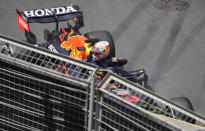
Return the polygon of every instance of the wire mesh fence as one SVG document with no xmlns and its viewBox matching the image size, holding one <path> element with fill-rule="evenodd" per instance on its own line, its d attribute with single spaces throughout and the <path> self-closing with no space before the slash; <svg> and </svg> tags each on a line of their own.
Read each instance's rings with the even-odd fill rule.
<svg viewBox="0 0 205 131">
<path fill-rule="evenodd" d="M 148 131 L 152 130 L 153 131 L 159 131 L 157 130 L 164 131 L 168 131 L 177 130 L 177 128 L 167 126 L 160 124 L 155 120 L 148 117 L 141 112 L 136 110 L 137 111 L 133 111 L 129 109 L 131 108 L 127 108 L 119 104 L 117 104 L 112 100 L 114 99 L 111 100 L 104 97 L 101 104 L 102 107 L 101 112 L 101 117 L 97 120 L 101 123 L 100 127 L 101 126 L 99 130 L 118 130 L 127 131 L 131 130 L 136 131 L 141 131 L 143 130 Z"/>
<path fill-rule="evenodd" d="M 0 121 L 0 129 L 9 131 L 12 130 L 18 131 L 25 130 L 42 130 L 46 131 L 59 130 L 91 130 L 114 131 L 119 130 L 128 131 L 132 130 L 139 131 L 145 130 L 160 131 L 184 130 L 191 129 L 191 124 L 202 127 L 195 128 L 200 130 L 205 128 L 200 128 L 205 126 L 205 119 L 189 110 L 180 107 L 156 95 L 140 86 L 134 84 L 129 81 L 110 73 L 105 77 L 103 81 L 97 81 L 94 83 L 94 74 L 98 71 L 98 67 L 94 65 L 71 59 L 61 55 L 52 53 L 40 48 L 34 47 L 27 44 L 4 36 L 0 36 Z M 97 92 L 94 97 L 94 85 Z M 182 120 L 184 124 L 179 124 Z"/>
<path fill-rule="evenodd" d="M 85 80 L 90 81 L 91 77 L 96 69 L 96 66 L 90 64 L 86 64 L 67 57 L 63 57 L 62 55 L 55 54 L 51 52 L 45 51 L 44 49 L 36 48 L 35 47 L 22 42 L 11 39 L 5 38 L 4 36 L 0 36 L 0 46 L 1 44 L 0 54 L 4 56 L 2 57 L 7 57 L 7 59 L 11 59 L 11 60 L 20 62 L 24 62 L 24 64 L 35 66 L 44 70 L 46 70 L 60 74 L 66 75 L 68 77 L 76 78 Z"/>
<path fill-rule="evenodd" d="M 178 130 L 182 128 L 187 128 L 180 125 L 174 123 L 180 123 L 181 120 L 189 125 L 194 124 L 200 126 L 204 129 L 205 120 L 201 117 L 186 109 L 179 107 L 172 103 L 142 88 L 144 87 L 134 85 L 128 81 L 124 80 L 119 77 L 112 75 L 111 74 L 102 86 L 101 84 L 100 91 L 101 95 L 98 101 L 98 109 L 100 113 L 96 118 L 101 130 L 107 130 L 108 128 L 111 130 L 146 130 L 161 131 Z M 167 123 L 170 119 L 169 125 Z M 177 129 L 176 126 L 180 126 Z"/>
<path fill-rule="evenodd" d="M 16 130 L 79 130 L 84 130 L 87 128 L 85 127 L 87 120 L 87 109 L 88 90 L 84 88 L 80 88 L 77 86 L 71 84 L 56 80 L 47 76 L 39 75 L 39 74 L 10 65 L 1 61 L 0 72 L 0 106 L 1 104 L 0 113 L 0 122 L 3 127 L 2 129 L 9 130 L 11 129 Z M 11 125 L 8 127 L 6 126 Z"/>
<path fill-rule="evenodd" d="M 58 130 L 86 130 L 88 122 L 88 108 L 90 80 L 97 69 L 97 66 L 74 60 L 30 45 L 26 43 L 2 36 L 0 36 L 0 108 L 0 129 L 5 130 L 43 130 L 47 131 Z"/>
</svg>

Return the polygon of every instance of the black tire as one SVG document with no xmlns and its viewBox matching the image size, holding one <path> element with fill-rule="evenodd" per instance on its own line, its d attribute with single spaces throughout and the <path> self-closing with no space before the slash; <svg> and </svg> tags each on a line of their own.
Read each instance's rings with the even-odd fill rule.
<svg viewBox="0 0 205 131">
<path fill-rule="evenodd" d="M 176 104 L 192 111 L 194 111 L 193 105 L 192 104 L 190 100 L 186 97 L 178 97 L 170 99 L 170 101 Z M 185 121 L 191 123 L 191 124 L 195 124 L 196 122 L 196 120 L 188 116 L 184 115 L 184 119 L 186 117 Z M 176 113 L 174 110 L 175 117 L 177 117 L 181 118 L 181 113 Z"/>
<path fill-rule="evenodd" d="M 36 58 L 37 56 L 34 52 L 27 50 L 24 49 L 20 47 L 13 45 L 7 44 L 9 43 L 3 43 L 5 44 L 0 44 L 0 53 L 5 55 L 13 57 L 17 59 L 19 59 L 25 61 L 31 62 L 31 58 L 32 60 L 34 56 L 34 54 Z"/>
<path fill-rule="evenodd" d="M 10 56 L 13 54 L 13 49 L 8 45 L 10 44 L 3 44 L 1 45 L 0 46 L 0 53 L 3 54 Z"/>
<path fill-rule="evenodd" d="M 88 38 L 89 39 L 99 39 L 101 41 L 108 41 L 110 45 L 110 53 L 107 58 L 114 57 L 115 57 L 115 47 L 113 39 L 111 35 L 108 31 L 93 31 L 95 32 L 90 32 L 85 34 L 84 36 Z"/>
<path fill-rule="evenodd" d="M 192 104 L 190 100 L 186 97 L 178 97 L 170 99 L 170 101 L 178 105 L 190 110 L 194 111 L 193 105 Z"/>
<path fill-rule="evenodd" d="M 47 42 L 52 40 L 52 35 L 48 29 L 45 29 L 43 32 L 44 40 L 48 41 Z"/>
</svg>

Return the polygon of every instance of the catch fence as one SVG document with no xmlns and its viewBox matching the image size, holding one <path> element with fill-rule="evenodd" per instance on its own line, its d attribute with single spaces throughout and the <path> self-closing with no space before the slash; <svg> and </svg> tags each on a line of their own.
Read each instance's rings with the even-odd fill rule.
<svg viewBox="0 0 205 131">
<path fill-rule="evenodd" d="M 97 88 L 99 88 L 97 96 L 98 96 L 96 111 L 96 121 L 97 125 L 95 129 L 98 130 L 145 130 L 160 131 L 183 130 L 205 130 L 204 125 L 205 123 L 204 118 L 194 113 L 190 110 L 177 106 L 178 103 L 174 103 L 167 100 L 153 93 L 139 85 L 134 84 L 131 82 L 113 74 L 109 74 L 102 84 Z"/>
<path fill-rule="evenodd" d="M 68 57 L 53 53 L 38 47 L 33 46 L 26 43 L 3 36 L 0 36 L 0 108 L 0 128 L 4 130 L 29 130 L 41 130 L 45 131 L 60 130 L 91 130 L 114 131 L 121 130 L 125 131 L 132 130 L 139 131 L 144 130 L 161 131 L 184 130 L 205 130 L 205 119 L 191 111 L 177 105 L 145 89 L 141 86 L 133 83 L 125 79 L 110 73 L 101 81 L 95 82 L 95 74 L 98 70 L 97 66 L 87 63 L 69 58 Z"/>
<path fill-rule="evenodd" d="M 45 131 L 60 130 L 87 130 L 88 119 L 90 83 L 92 76 L 97 69 L 97 66 L 73 60 L 63 56 L 58 55 L 40 48 L 34 47 L 23 42 L 7 38 L 1 35 L 0 42 L 1 47 L 0 60 L 0 108 L 0 128 L 6 130 L 41 130 Z"/>
</svg>

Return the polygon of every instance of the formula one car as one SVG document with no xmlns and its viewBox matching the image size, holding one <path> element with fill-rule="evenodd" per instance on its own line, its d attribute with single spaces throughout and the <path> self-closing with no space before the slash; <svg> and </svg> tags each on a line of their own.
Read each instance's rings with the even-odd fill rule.
<svg viewBox="0 0 205 131">
<path fill-rule="evenodd" d="M 107 57 L 114 57 L 115 55 L 115 48 L 113 40 L 109 32 L 105 31 L 100 31 L 90 32 L 83 35 L 79 32 L 79 28 L 83 26 L 84 26 L 83 14 L 82 11 L 80 11 L 78 6 L 74 5 L 68 5 L 70 6 L 59 7 L 48 9 L 38 9 L 29 11 L 25 11 L 19 12 L 21 11 L 17 10 L 17 14 L 18 26 L 25 34 L 25 36 L 28 42 L 32 44 L 37 44 L 37 40 L 35 35 L 30 29 L 29 24 L 32 23 L 49 23 L 54 22 L 56 23 L 56 27 L 51 33 L 48 29 L 44 30 L 44 39 L 48 42 L 43 45 L 44 46 L 45 46 L 50 50 L 54 52 L 66 55 L 72 58 L 82 60 L 86 58 L 90 53 L 90 49 L 91 50 L 94 43 L 93 41 L 89 41 L 89 39 L 93 39 L 104 40 L 108 41 L 110 44 L 111 54 Z M 74 28 L 71 24 L 68 23 L 67 27 L 65 28 L 60 28 L 59 30 L 59 22 L 66 21 L 68 22 L 68 20 L 72 20 L 75 24 Z"/>
<path fill-rule="evenodd" d="M 56 28 L 52 31 L 44 30 L 44 38 L 47 42 L 41 45 L 43 47 L 50 50 L 50 51 L 68 56 L 72 58 L 85 61 L 86 59 L 91 53 L 92 48 L 96 41 L 108 41 L 110 45 L 110 54 L 106 57 L 109 58 L 115 57 L 115 47 L 114 42 L 111 35 L 108 31 L 100 31 L 90 32 L 83 35 L 79 31 L 80 27 L 84 26 L 83 13 L 78 6 L 74 5 L 68 5 L 70 6 L 65 6 L 48 9 L 39 9 L 28 11 L 21 11 L 17 10 L 17 15 L 18 27 L 23 31 L 28 42 L 34 45 L 38 43 L 35 34 L 31 32 L 29 25 L 31 23 L 45 23 L 56 22 Z M 108 69 L 103 69 L 103 73 L 99 72 L 97 75 L 101 80 L 107 72 L 113 72 L 132 81 L 140 84 L 145 83 L 146 86 L 148 78 L 146 74 L 144 69 L 133 71 L 124 71 L 123 64 L 116 64 Z M 59 22 L 67 20 L 67 28 L 59 28 Z M 74 27 L 71 25 L 69 20 L 73 20 Z M 139 78 L 139 76 L 143 76 L 143 78 Z M 124 72 L 126 72 L 126 76 Z M 64 73 L 68 74 L 67 72 Z"/>
</svg>

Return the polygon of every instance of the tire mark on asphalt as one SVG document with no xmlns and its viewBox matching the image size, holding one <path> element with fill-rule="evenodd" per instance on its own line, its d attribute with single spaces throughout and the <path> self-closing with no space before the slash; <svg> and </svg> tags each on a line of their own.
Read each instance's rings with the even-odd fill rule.
<svg viewBox="0 0 205 131">
<path fill-rule="evenodd" d="M 140 15 L 150 4 L 151 4 L 153 3 L 149 0 L 142 0 L 142 2 L 141 2 L 134 7 L 131 11 L 119 25 L 118 23 L 118 27 L 117 25 L 116 29 L 113 30 L 112 33 L 111 33 L 115 42 L 118 40 L 129 27 Z"/>
<path fill-rule="evenodd" d="M 187 48 L 189 45 L 190 47 L 191 43 L 192 45 L 196 37 L 205 26 L 205 16 L 192 30 L 187 36 L 176 51 L 174 51 L 172 56 L 169 59 L 168 67 L 169 65 L 171 66 L 167 68 L 169 69 L 167 70 L 171 70 L 171 68 L 172 68 L 175 63 L 176 65 L 176 63 L 180 57 Z"/>
<path fill-rule="evenodd" d="M 154 36 L 155 34 L 158 30 L 161 24 L 165 18 L 166 17 L 167 17 L 169 13 L 167 12 L 161 12 L 164 14 L 161 14 L 161 13 L 156 16 L 153 17 L 147 25 L 146 30 L 146 32 L 144 36 L 138 43 L 137 41 L 137 45 L 134 52 L 131 55 L 129 59 L 130 61 L 129 60 L 129 65 L 135 65 L 135 62 L 139 59 L 141 55 L 149 45 L 151 40 Z"/>
<path fill-rule="evenodd" d="M 204 110 L 205 110 L 204 106 L 205 108 L 204 104 L 205 106 L 204 100 L 205 102 L 205 94 L 204 96 L 205 88 L 205 74 L 202 75 L 203 80 L 201 86 L 200 92 L 201 93 L 197 94 L 196 98 L 197 97 L 196 99 L 193 99 L 198 101 L 193 103 L 193 104 L 195 111 L 196 112 L 200 114 L 201 115 L 205 116 Z"/>
<path fill-rule="evenodd" d="M 168 57 L 169 54 L 168 54 L 163 58 L 159 58 L 164 56 L 163 55 L 159 55 L 161 56 L 159 57 L 152 74 L 151 75 L 151 79 L 152 87 L 154 88 L 157 82 L 158 82 L 164 79 L 164 75 L 172 69 L 182 55 L 188 47 L 188 46 L 192 45 L 196 37 L 205 26 L 205 16 L 190 32 L 186 37 L 183 42 L 182 42 L 177 50 L 173 52 L 171 56 Z M 159 66 L 159 67 L 156 66 L 160 65 Z M 157 72 L 158 70 L 158 74 Z"/>
<path fill-rule="evenodd" d="M 153 89 L 155 88 L 156 83 L 160 81 L 163 78 L 167 71 L 168 63 L 168 59 L 170 56 L 172 49 L 173 48 L 178 35 L 180 31 L 187 14 L 187 9 L 186 11 L 179 14 L 177 18 L 173 24 L 169 34 L 170 34 L 165 43 L 161 51 L 160 55 L 157 60 L 154 67 L 150 77 L 150 84 Z"/>
</svg>

